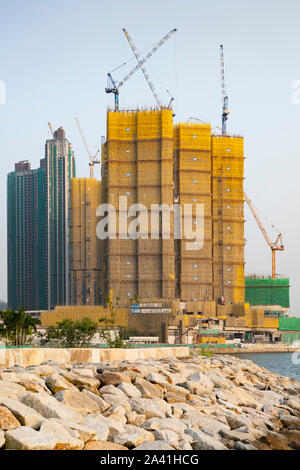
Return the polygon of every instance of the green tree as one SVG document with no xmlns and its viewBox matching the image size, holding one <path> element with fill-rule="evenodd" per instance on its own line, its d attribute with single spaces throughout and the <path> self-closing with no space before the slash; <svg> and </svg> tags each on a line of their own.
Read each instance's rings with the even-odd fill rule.
<svg viewBox="0 0 300 470">
<path fill-rule="evenodd" d="M 116 311 L 111 297 L 107 297 L 107 304 L 109 313 L 109 317 L 103 317 L 99 318 L 100 325 L 100 336 L 104 338 L 108 345 L 112 348 L 121 348 L 125 347 L 125 344 L 121 338 L 121 337 L 116 335 Z M 118 305 L 119 297 L 116 300 L 116 305 Z M 112 338 L 114 334 L 114 339 Z"/>
<path fill-rule="evenodd" d="M 21 346 L 31 344 L 34 335 L 37 331 L 37 325 L 40 325 L 40 320 L 29 315 L 22 308 L 17 311 L 13 310 L 8 310 L 0 311 L 0 318 L 2 322 L 0 325 L 0 336 L 4 342 L 8 345 L 17 346 Z"/>
<path fill-rule="evenodd" d="M 81 348 L 88 347 L 93 337 L 98 329 L 98 324 L 88 317 L 86 317 L 78 321 L 74 321 L 70 319 L 64 319 L 60 322 L 57 322 L 57 326 L 52 326 L 47 328 L 46 334 L 42 336 L 41 341 L 42 344 L 50 344 L 58 343 L 61 347 L 76 348 Z"/>
</svg>

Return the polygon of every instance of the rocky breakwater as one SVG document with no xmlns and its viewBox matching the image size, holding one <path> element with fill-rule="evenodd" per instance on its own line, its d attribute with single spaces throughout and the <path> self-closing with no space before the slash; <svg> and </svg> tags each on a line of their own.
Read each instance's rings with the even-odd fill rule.
<svg viewBox="0 0 300 470">
<path fill-rule="evenodd" d="M 113 363 L 83 364 L 63 364 L 52 362 L 25 368 L 18 366 L 0 369 L 0 449 L 57 450 L 61 449 L 82 450 L 247 450 L 300 449 L 300 384 L 293 379 L 281 376 L 259 367 L 250 361 L 228 356 L 204 357 L 203 356 L 154 360 L 118 361 Z"/>
</svg>

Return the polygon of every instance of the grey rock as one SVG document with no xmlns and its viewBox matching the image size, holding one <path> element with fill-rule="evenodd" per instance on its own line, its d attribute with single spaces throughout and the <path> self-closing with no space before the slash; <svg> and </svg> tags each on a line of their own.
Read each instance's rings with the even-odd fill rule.
<svg viewBox="0 0 300 470">
<path fill-rule="evenodd" d="M 174 447 L 178 450 L 193 450 L 193 449 L 190 443 L 188 443 L 190 442 L 184 439 L 180 439 L 182 440 L 179 440 L 178 445 Z"/>
<path fill-rule="evenodd" d="M 115 443 L 123 445 L 127 447 L 135 447 L 139 445 L 145 441 L 154 441 L 154 436 L 152 433 L 140 428 L 134 426 L 126 425 L 124 428 L 125 433 L 120 433 L 115 436 L 114 441 Z"/>
<path fill-rule="evenodd" d="M 98 407 L 101 412 L 105 412 L 107 410 L 112 406 L 104 400 L 102 400 L 104 399 L 87 390 L 83 390 L 82 393 L 86 394 L 88 397 L 96 403 Z"/>
<path fill-rule="evenodd" d="M 117 389 L 120 389 L 127 397 L 132 398 L 138 398 L 142 397 L 141 391 L 135 386 L 133 384 L 125 382 L 121 382 L 117 387 Z"/>
<path fill-rule="evenodd" d="M 97 434 L 97 431 L 91 427 L 82 423 L 83 424 L 79 424 L 73 421 L 64 419 L 65 420 L 63 420 L 56 418 L 50 418 L 50 421 L 59 423 L 60 424 L 66 428 L 67 430 L 71 430 L 76 431 L 84 442 L 85 443 L 90 440 L 94 439 Z"/>
<path fill-rule="evenodd" d="M 187 428 L 187 425 L 180 420 L 175 418 L 166 418 L 160 419 L 162 418 L 153 417 L 145 422 L 142 426 L 145 429 L 149 431 L 168 430 L 174 431 L 175 433 L 179 434 L 183 434 Z"/>
<path fill-rule="evenodd" d="M 157 441 L 148 441 L 144 442 L 133 449 L 134 450 L 174 450 L 174 447 L 173 447 L 168 443 L 169 442 L 156 440 Z"/>
<path fill-rule="evenodd" d="M 123 398 L 121 399 L 127 400 L 128 397 L 127 396 L 120 388 L 110 384 L 111 385 L 106 385 L 102 387 L 101 387 L 99 391 L 101 396 L 104 394 L 108 394 L 117 395 L 117 396 Z"/>
<path fill-rule="evenodd" d="M 192 446 L 194 450 L 228 450 L 226 446 L 220 442 L 221 441 L 217 439 L 208 435 L 201 431 L 196 431 L 190 428 L 186 429 L 186 434 L 189 434 L 193 439 L 193 441 Z"/>
<path fill-rule="evenodd" d="M 114 394 L 111 394 L 105 393 L 100 396 L 102 397 L 104 401 L 113 406 L 121 406 L 124 408 L 125 412 L 129 412 L 131 411 L 131 407 L 128 397 L 125 399 L 118 395 Z"/>
<path fill-rule="evenodd" d="M 178 434 L 175 432 L 169 429 L 161 429 L 163 430 L 158 430 L 153 432 L 153 434 L 155 438 L 155 440 L 160 440 L 168 442 L 171 445 L 176 448 L 178 448 L 179 442 Z"/>
<path fill-rule="evenodd" d="M 234 446 L 234 449 L 237 450 L 258 450 L 255 446 L 249 443 L 249 444 L 244 443 L 239 441 L 237 441 Z"/>
<path fill-rule="evenodd" d="M 170 382 L 167 382 L 166 378 L 162 375 L 157 373 L 151 372 L 153 373 L 148 374 L 147 378 L 146 378 L 149 382 L 158 384 L 164 386 L 168 384 Z"/>
<path fill-rule="evenodd" d="M 46 378 L 46 384 L 53 394 L 54 394 L 62 390 L 69 390 L 78 391 L 78 389 L 72 384 L 63 377 L 57 373 L 53 373 L 55 374 L 52 374 Z"/>
<path fill-rule="evenodd" d="M 134 398 L 129 400 L 133 411 L 135 411 L 139 414 L 145 414 L 146 418 L 150 418 L 155 417 L 164 418 L 168 416 L 172 416 L 172 411 L 171 406 L 166 403 L 166 402 L 162 400 L 157 398 L 151 399 L 138 398 Z"/>
<path fill-rule="evenodd" d="M 0 400 L 3 396 L 3 398 L 9 398 L 15 400 L 19 400 L 21 399 L 23 395 L 27 393 L 25 388 L 22 386 L 14 382 L 10 381 L 6 381 L 0 380 Z"/>
<path fill-rule="evenodd" d="M 13 450 L 54 450 L 57 444 L 57 440 L 51 435 L 47 435 L 39 432 L 29 427 L 21 426 L 21 427 L 5 432 L 5 448 Z"/>
<path fill-rule="evenodd" d="M 97 440 L 106 441 L 108 437 L 109 433 L 109 428 L 106 421 L 105 423 L 101 415 L 92 416 L 94 415 L 86 415 L 83 420 L 82 424 L 90 428 L 95 430 L 97 433 L 95 437 L 94 436 L 94 440 Z"/>
<path fill-rule="evenodd" d="M 84 445 L 84 441 L 81 437 L 79 432 L 73 429 L 67 429 L 64 425 L 60 423 L 54 418 L 44 421 L 39 431 L 41 433 L 49 436 L 53 436 L 57 441 L 56 450 L 82 450 Z"/>
<path fill-rule="evenodd" d="M 29 427 L 35 429 L 39 429 L 40 426 L 45 419 L 42 415 L 35 410 L 25 404 L 10 398 L 6 398 L 0 397 L 0 405 L 4 406 L 10 410 L 11 412 L 23 426 Z"/>
<path fill-rule="evenodd" d="M 5 442 L 4 431 L 2 430 L 0 430 L 0 448 L 2 448 L 4 446 Z"/>
<path fill-rule="evenodd" d="M 136 377 L 134 385 L 136 386 L 141 393 L 143 398 L 147 398 L 151 399 L 156 398 L 162 398 L 163 396 L 163 391 L 159 388 L 153 384 L 144 379 L 140 377 Z"/>
<path fill-rule="evenodd" d="M 200 372 L 196 372 L 194 373 L 188 377 L 188 381 L 196 382 L 201 384 L 203 386 L 209 390 L 213 390 L 214 386 L 214 382 L 206 375 Z"/>
<path fill-rule="evenodd" d="M 70 419 L 74 421 L 78 422 L 82 421 L 82 416 L 69 408 L 65 405 L 54 398 L 54 397 L 38 393 L 29 393 L 22 398 L 22 402 L 29 407 L 32 408 L 46 418 L 51 418 Z"/>
</svg>

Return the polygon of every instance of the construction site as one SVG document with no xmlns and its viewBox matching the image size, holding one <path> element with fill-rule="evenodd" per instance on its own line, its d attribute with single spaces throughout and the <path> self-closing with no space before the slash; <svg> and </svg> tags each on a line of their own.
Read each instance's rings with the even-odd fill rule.
<svg viewBox="0 0 300 470">
<path fill-rule="evenodd" d="M 114 107 L 107 110 L 106 138 L 101 142 L 101 152 L 91 155 L 78 120 L 77 124 L 90 160 L 90 178 L 72 178 L 71 183 L 70 252 L 70 307 L 58 306 L 53 310 L 41 313 L 42 326 L 53 325 L 62 318 L 78 319 L 78 315 L 98 318 L 109 313 L 106 301 L 111 300 L 115 308 L 118 325 L 141 336 L 156 336 L 161 343 L 191 343 L 224 345 L 248 342 L 289 342 L 300 339 L 300 319 L 288 317 L 289 303 L 289 278 L 281 278 L 276 272 L 275 254 L 284 250 L 281 232 L 273 244 L 264 228 L 251 201 L 244 192 L 244 137 L 227 132 L 228 108 L 228 96 L 225 90 L 223 46 L 220 46 L 221 88 L 223 104 L 221 113 L 222 127 L 218 133 L 211 129 L 211 125 L 190 117 L 187 122 L 175 122 L 172 106 L 174 97 L 166 107 L 162 105 L 144 64 L 177 30 L 173 29 L 142 58 L 127 31 L 123 30 L 138 64 L 118 84 L 109 72 L 106 93 L 114 96 Z M 245 276 L 244 205 L 246 201 L 272 253 L 272 273 L 269 277 Z M 177 237 L 175 232 L 174 213 L 170 214 L 169 237 L 164 237 L 161 206 L 173 207 L 191 205 L 190 226 L 196 226 L 196 205 L 202 205 L 204 212 L 204 236 L 202 249 L 187 249 L 190 237 Z M 119 100 L 119 89 L 138 69 L 142 72 L 157 104 L 151 109 L 121 110 Z M 100 203 L 114 206 L 116 217 L 116 236 L 99 239 L 95 231 L 100 218 L 96 213 Z M 131 238 L 121 221 L 126 221 L 126 226 L 136 217 L 127 208 L 136 204 L 142 204 L 148 229 Z M 153 219 L 157 220 L 159 237 L 152 237 L 151 225 Z M 101 164 L 101 182 L 94 177 L 94 164 Z M 127 206 L 120 205 L 123 196 Z"/>
</svg>

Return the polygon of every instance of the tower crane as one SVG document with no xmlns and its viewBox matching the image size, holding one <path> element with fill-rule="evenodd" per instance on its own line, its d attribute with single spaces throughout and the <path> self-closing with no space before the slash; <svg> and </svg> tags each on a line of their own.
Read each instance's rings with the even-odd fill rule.
<svg viewBox="0 0 300 470">
<path fill-rule="evenodd" d="M 280 232 L 278 235 L 275 242 L 272 243 L 262 223 L 259 218 L 257 213 L 251 201 L 244 192 L 245 199 L 258 225 L 267 243 L 271 249 L 272 255 L 272 279 L 276 279 L 276 265 L 275 261 L 276 251 L 282 251 L 285 249 L 283 243 L 282 239 L 282 235 Z"/>
<path fill-rule="evenodd" d="M 48 122 L 48 124 L 52 138 L 54 139 L 54 133 L 53 128 L 50 122 Z"/>
<path fill-rule="evenodd" d="M 76 117 L 74 118 L 80 133 L 85 147 L 88 154 L 90 160 L 89 164 L 90 168 L 90 178 L 93 178 L 94 176 L 94 165 L 96 164 L 100 164 L 100 159 L 97 159 L 96 157 L 100 151 L 99 148 L 93 156 L 90 151 L 86 140 L 80 125 L 79 121 Z"/>
<path fill-rule="evenodd" d="M 141 58 L 132 41 L 132 40 L 124 28 L 123 30 L 131 46 L 135 56 L 137 58 L 138 64 L 118 83 L 112 78 L 111 72 L 107 74 L 108 82 L 104 92 L 108 93 L 114 93 L 115 112 L 119 110 L 119 89 L 134 73 L 140 69 L 142 69 L 143 73 L 148 76 L 147 81 L 150 80 L 151 86 L 149 85 L 153 93 L 157 96 L 153 85 L 143 65 L 173 34 L 177 31 L 177 29 L 173 29 L 162 38 L 148 53 L 145 57 Z M 174 99 L 172 98 L 169 106 Z M 157 104 L 161 107 L 159 103 Z"/>
<path fill-rule="evenodd" d="M 227 94 L 225 90 L 225 82 L 224 61 L 224 56 L 223 45 L 220 45 L 220 56 L 221 76 L 221 89 L 223 101 L 222 118 L 222 135 L 226 135 L 226 122 L 228 118 L 230 112 L 228 108 L 228 98 Z"/>
<path fill-rule="evenodd" d="M 189 122 L 192 120 L 195 120 L 201 123 L 204 123 L 204 121 L 198 118 L 194 117 L 191 117 L 186 121 Z"/>
</svg>

